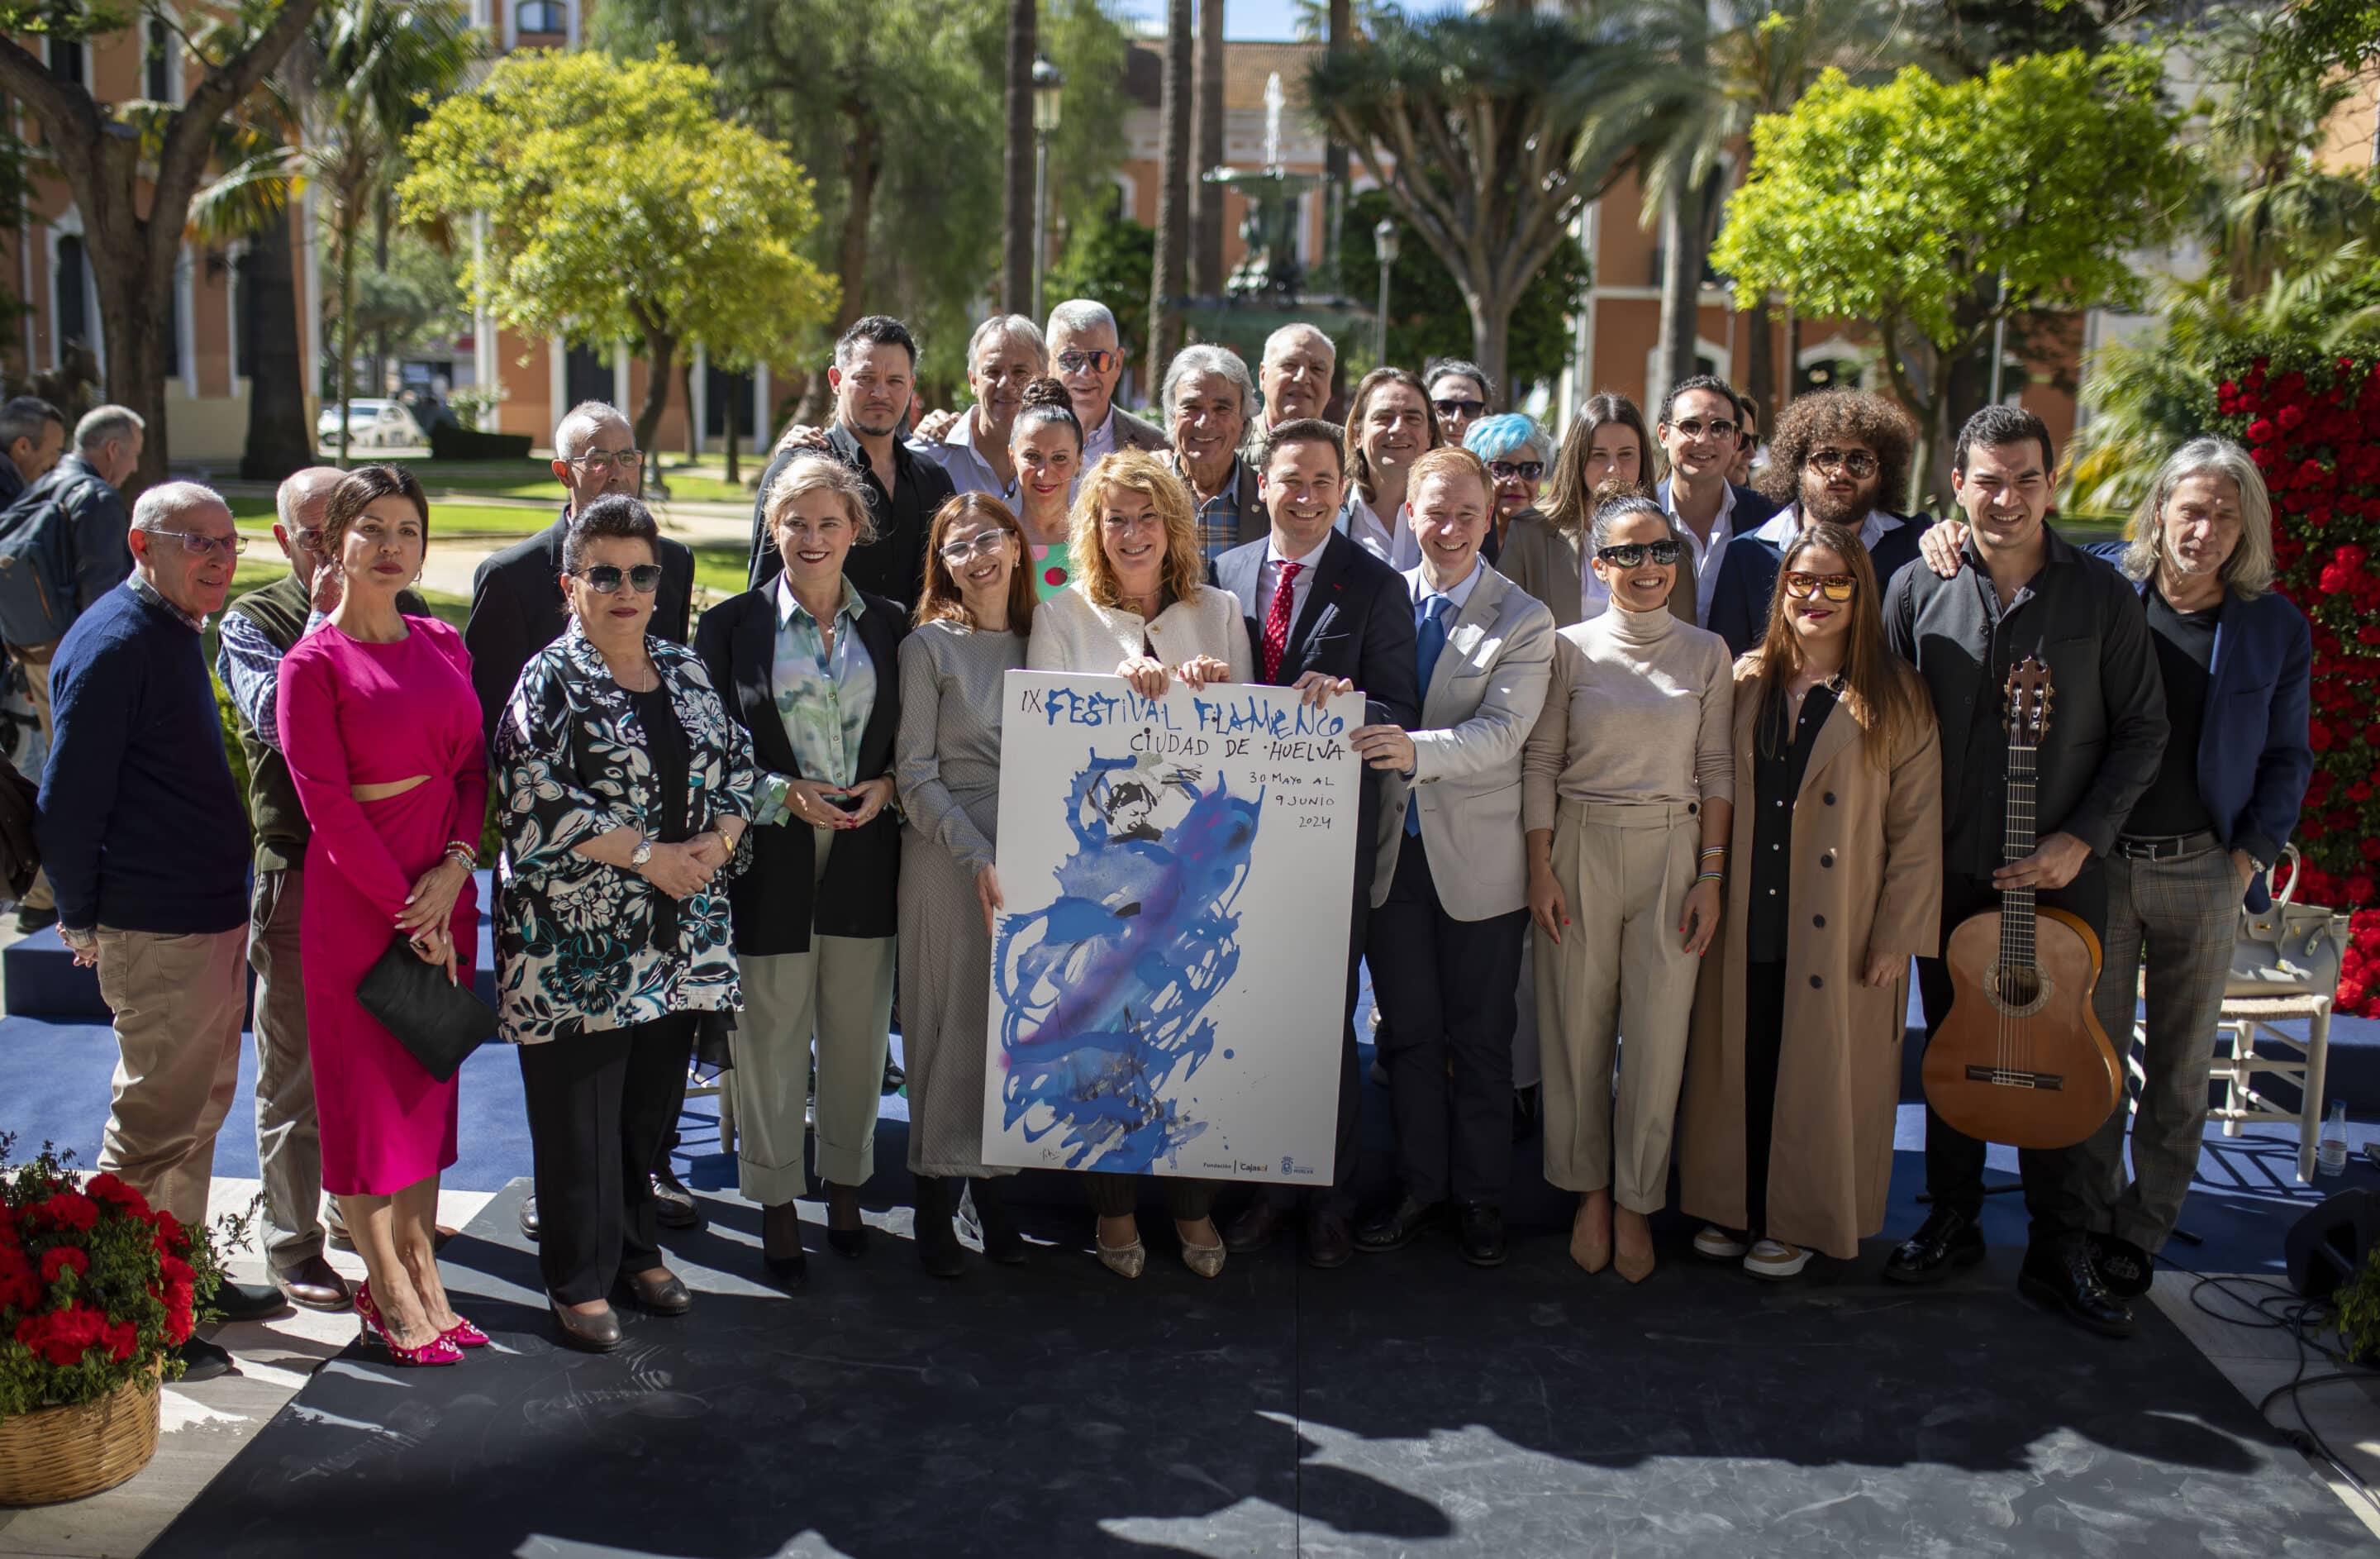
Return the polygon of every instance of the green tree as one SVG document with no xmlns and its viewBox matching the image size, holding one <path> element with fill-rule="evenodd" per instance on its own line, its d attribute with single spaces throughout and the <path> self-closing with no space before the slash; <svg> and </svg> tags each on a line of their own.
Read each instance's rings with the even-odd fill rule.
<svg viewBox="0 0 2380 1559">
<path fill-rule="evenodd" d="M 1146 342 L 1155 252 L 1154 229 L 1127 216 L 1112 216 L 1076 227 L 1064 252 L 1044 279 L 1050 299 L 1087 298 L 1106 304 L 1116 318 L 1121 343 Z"/>
<path fill-rule="evenodd" d="M 1867 319 L 1884 339 L 1882 360 L 1893 388 L 1926 431 L 1928 492 L 1946 494 L 1952 417 L 1951 366 L 1988 343 L 1996 323 L 2042 311 L 2137 302 L 2143 289 L 2132 253 L 2168 232 L 2187 168 L 2171 140 L 2176 117 L 2159 97 L 2157 61 L 2134 51 L 2092 56 L 2074 52 L 1996 65 L 1983 77 L 1946 83 L 1911 67 L 1882 87 L 1860 88 L 1829 70 L 1791 113 L 1755 123 L 1752 175 L 1734 199 L 1713 258 L 1742 295 L 1773 290 L 1803 314 Z"/>
<path fill-rule="evenodd" d="M 816 220 L 808 177 L 765 136 L 717 118 L 711 73 L 664 55 L 651 63 L 537 52 L 503 59 L 478 91 L 444 100 L 407 141 L 413 168 L 398 189 L 402 215 L 419 224 L 486 213 L 486 243 L 463 272 L 466 290 L 498 319 L 527 335 L 639 341 L 651 371 L 634 431 L 639 446 L 651 449 L 682 350 L 699 342 L 726 356 L 750 344 L 790 340 L 833 316 L 834 287 L 798 250 Z"/>
</svg>

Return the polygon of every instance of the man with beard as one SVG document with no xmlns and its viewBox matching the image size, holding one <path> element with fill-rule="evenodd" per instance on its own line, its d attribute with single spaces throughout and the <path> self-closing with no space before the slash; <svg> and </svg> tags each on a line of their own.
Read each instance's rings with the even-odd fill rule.
<svg viewBox="0 0 2380 1559">
<path fill-rule="evenodd" d="M 1297 323 L 1277 328 L 1266 341 L 1257 377 L 1262 398 L 1261 411 L 1249 421 L 1240 455 L 1253 468 L 1271 430 L 1293 420 L 1323 417 L 1331 397 L 1336 366 L 1336 349 L 1330 338 L 1311 324 Z"/>
<path fill-rule="evenodd" d="M 1767 522 L 1730 542 L 1718 564 L 1706 624 L 1739 656 L 1759 644 L 1766 634 L 1782 550 L 1807 522 L 1829 522 L 1855 530 L 1868 547 L 1878 581 L 1888 581 L 1898 568 L 1918 555 L 1918 542 L 1931 517 L 1902 517 L 1881 506 L 1906 491 L 1914 439 L 1914 427 L 1897 405 L 1878 396 L 1836 389 L 1796 398 L 1779 419 L 1770 443 L 1770 462 L 1760 474 L 1762 492 L 1785 506 Z"/>
<path fill-rule="evenodd" d="M 835 396 L 835 420 L 825 443 L 837 457 L 859 472 L 868 493 L 874 539 L 851 550 L 845 574 L 858 589 L 894 600 L 905 610 L 917 601 L 924 583 L 926 533 L 932 516 L 954 492 L 953 481 L 940 466 L 915 454 L 898 434 L 915 394 L 916 343 L 905 324 L 890 316 L 869 315 L 854 323 L 836 342 L 828 379 Z M 771 537 L 765 508 L 771 485 L 800 452 L 807 429 L 795 428 L 781 439 L 755 499 L 748 584 L 756 590 L 782 572 L 782 561 Z"/>
</svg>

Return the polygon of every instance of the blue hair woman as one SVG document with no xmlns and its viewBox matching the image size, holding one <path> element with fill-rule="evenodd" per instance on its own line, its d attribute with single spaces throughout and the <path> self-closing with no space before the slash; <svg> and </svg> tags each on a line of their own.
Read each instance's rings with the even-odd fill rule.
<svg viewBox="0 0 2380 1559">
<path fill-rule="evenodd" d="M 1480 554 L 1492 565 L 1496 563 L 1511 523 L 1521 515 L 1536 512 L 1538 497 L 1552 462 L 1552 443 L 1547 432 L 1533 418 L 1517 412 L 1479 418 L 1469 426 L 1463 445 L 1486 462 L 1492 483 L 1493 510 L 1491 530 Z"/>
</svg>

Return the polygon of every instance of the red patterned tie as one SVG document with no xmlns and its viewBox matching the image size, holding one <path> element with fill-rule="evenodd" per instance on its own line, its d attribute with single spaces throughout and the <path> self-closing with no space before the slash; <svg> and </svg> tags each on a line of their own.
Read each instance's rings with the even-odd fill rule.
<svg viewBox="0 0 2380 1559">
<path fill-rule="evenodd" d="M 1276 683 L 1285 651 L 1294 601 L 1293 583 L 1305 566 L 1300 563 L 1284 561 L 1268 613 L 1263 638 L 1263 673 L 1266 683 Z"/>
</svg>

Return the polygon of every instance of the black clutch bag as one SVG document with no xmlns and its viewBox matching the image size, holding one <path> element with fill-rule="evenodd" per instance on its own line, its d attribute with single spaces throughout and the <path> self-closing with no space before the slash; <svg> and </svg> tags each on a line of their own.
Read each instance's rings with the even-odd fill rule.
<svg viewBox="0 0 2380 1559">
<path fill-rule="evenodd" d="M 366 1012 L 382 1024 L 437 1081 L 449 1080 L 472 1051 L 497 1033 L 499 1016 L 468 988 L 449 981 L 443 967 L 420 960 L 404 933 L 399 933 L 359 982 L 356 995 Z"/>
</svg>

